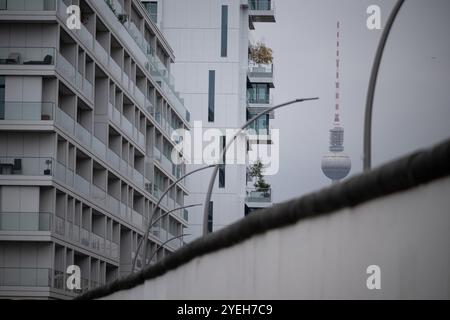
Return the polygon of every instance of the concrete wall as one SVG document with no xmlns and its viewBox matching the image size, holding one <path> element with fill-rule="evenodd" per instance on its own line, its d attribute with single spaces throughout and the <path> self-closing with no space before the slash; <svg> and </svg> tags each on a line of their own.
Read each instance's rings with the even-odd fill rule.
<svg viewBox="0 0 450 320">
<path fill-rule="evenodd" d="M 105 299 L 303 299 L 410 299 L 429 298 L 450 299 L 450 211 L 450 178 L 448 177 L 407 191 L 364 203 L 352 209 L 345 209 L 327 215 L 300 221 L 296 224 L 282 229 L 276 229 L 233 246 L 195 259 L 184 265 L 157 278 L 149 280 L 133 289 L 114 293 Z M 365 271 L 369 265 L 378 265 L 381 269 L 380 279 L 381 289 L 368 290 L 366 282 L 369 276 Z"/>
</svg>

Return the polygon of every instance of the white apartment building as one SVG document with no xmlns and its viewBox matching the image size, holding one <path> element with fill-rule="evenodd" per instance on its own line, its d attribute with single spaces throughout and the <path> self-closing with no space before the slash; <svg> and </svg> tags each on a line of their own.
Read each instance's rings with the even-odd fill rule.
<svg viewBox="0 0 450 320">
<path fill-rule="evenodd" d="M 172 66 L 172 71 L 177 80 L 177 86 L 191 112 L 193 121 L 201 121 L 203 128 L 218 128 L 225 134 L 226 129 L 237 129 L 255 114 L 272 105 L 270 90 L 274 85 L 272 64 L 256 64 L 249 60 L 249 52 L 252 45 L 250 33 L 259 22 L 275 22 L 274 2 L 270 0 L 168 0 L 151 1 L 142 0 L 152 12 L 152 17 L 171 44 L 177 54 L 177 61 Z M 211 200 L 209 226 L 210 231 L 217 230 L 243 217 L 253 210 L 271 205 L 271 190 L 255 190 L 247 178 L 247 165 L 240 164 L 221 166 Z M 190 194 L 187 200 L 189 204 L 203 204 L 211 170 L 206 170 L 189 177 L 188 182 Z M 190 241 L 202 234 L 202 207 L 191 208 L 189 219 L 189 227 Z M 268 114 L 252 126 L 260 135 L 269 135 L 269 119 L 272 115 Z M 188 165 L 188 172 L 202 165 Z M 250 148 L 257 143 L 268 143 L 261 141 L 250 141 Z M 219 145 L 224 146 L 226 141 L 222 138 Z"/>
<path fill-rule="evenodd" d="M 185 172 L 185 165 L 174 165 L 169 158 L 175 144 L 170 138 L 171 131 L 179 128 L 190 129 L 190 115 L 174 88 L 173 78 L 169 71 L 175 57 L 172 48 L 153 21 L 147 8 L 138 0 L 0 0 L 0 298 L 27 298 L 66 299 L 130 273 L 137 244 L 142 238 L 152 209 L 163 190 Z M 185 241 L 181 238 L 162 245 L 166 240 L 184 233 L 189 215 L 186 210 L 175 210 L 151 228 L 147 250 L 150 263 L 178 249 Z M 183 205 L 188 191 L 185 182 L 180 182 L 164 199 L 156 212 L 157 216 Z M 81 270 L 81 290 L 69 290 L 66 285 L 67 266 L 78 265 Z M 71 4 L 80 7 L 80 28 L 69 28 L 67 9 Z M 137 260 L 137 270 L 144 266 L 140 255 Z"/>
</svg>

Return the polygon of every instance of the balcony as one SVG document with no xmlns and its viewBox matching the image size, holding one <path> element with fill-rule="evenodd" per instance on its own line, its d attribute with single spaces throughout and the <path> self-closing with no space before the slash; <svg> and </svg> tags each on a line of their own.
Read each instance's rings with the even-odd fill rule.
<svg viewBox="0 0 450 320">
<path fill-rule="evenodd" d="M 55 55 L 56 49 L 48 47 L 0 47 L 0 65 L 4 66 L 13 67 L 17 65 L 38 66 L 53 66 L 55 63 Z"/>
<path fill-rule="evenodd" d="M 268 189 L 247 189 L 246 194 L 246 202 L 251 203 L 271 203 L 272 201 L 272 192 L 270 188 Z"/>
<path fill-rule="evenodd" d="M 275 15 L 275 4 L 273 0 L 249 0 L 249 25 L 250 29 L 254 29 L 253 22 L 267 22 L 271 23 L 276 22 Z"/>
<path fill-rule="evenodd" d="M 9 0 L 0 1 L 0 11 L 22 12 L 23 11 L 28 12 L 33 11 L 37 12 L 42 11 L 56 11 L 56 0 L 43 0 L 39 1 L 33 0 L 25 0 L 19 1 Z"/>
<path fill-rule="evenodd" d="M 31 231 L 51 231 L 52 219 L 52 214 L 43 212 L 0 212 L 0 231 L 30 232 Z"/>
<path fill-rule="evenodd" d="M 15 102 L 7 101 L 5 102 L 0 102 L 0 121 L 18 121 L 22 122 L 39 121 L 49 121 L 54 120 L 54 103 L 48 102 Z"/>
<path fill-rule="evenodd" d="M 51 177 L 52 173 L 52 165 L 53 159 L 48 157 L 41 158 L 39 157 L 19 157 L 21 156 L 13 157 L 8 156 L 4 157 L 0 157 L 0 175 L 11 175 L 34 176 L 47 176 Z"/>
<path fill-rule="evenodd" d="M 51 287 L 52 285 L 51 281 L 52 275 L 52 269 L 46 268 L 36 268 L 14 267 L 0 267 L 0 287 L 14 286 L 23 287 Z"/>
<path fill-rule="evenodd" d="M 88 100 L 93 101 L 94 96 L 93 95 L 93 87 L 92 83 L 76 70 L 76 67 L 65 58 L 62 54 L 58 53 L 57 55 L 56 68 L 57 72 L 70 83 L 74 85 Z"/>
<path fill-rule="evenodd" d="M 269 85 L 269 87 L 274 88 L 273 68 L 273 64 L 255 64 L 251 62 L 250 62 L 248 70 L 248 78 L 251 83 L 265 83 Z"/>
</svg>

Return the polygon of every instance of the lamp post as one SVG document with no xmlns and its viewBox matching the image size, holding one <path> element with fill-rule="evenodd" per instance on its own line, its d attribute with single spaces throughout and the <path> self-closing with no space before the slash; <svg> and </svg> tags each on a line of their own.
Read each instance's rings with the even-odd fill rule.
<svg viewBox="0 0 450 320">
<path fill-rule="evenodd" d="M 158 200 L 154 208 L 158 208 L 159 205 L 166 194 L 178 183 L 188 176 L 200 171 L 213 167 L 215 165 L 209 165 L 197 169 L 185 174 L 170 185 L 168 187 L 163 193 Z M 146 251 L 145 249 L 147 244 L 148 238 L 148 237 L 152 223 L 153 215 L 153 209 L 151 209 L 151 213 L 149 223 L 144 234 L 144 238 L 140 241 L 137 249 L 137 253 L 133 261 L 133 265 L 135 265 L 137 257 L 137 255 L 143 242 L 144 245 L 144 251 L 143 256 L 144 260 L 144 264 L 145 266 L 146 256 Z"/>
<path fill-rule="evenodd" d="M 365 120 L 364 127 L 364 135 L 363 158 L 363 169 L 366 171 L 371 169 L 371 146 L 372 124 L 373 103 L 374 99 L 375 90 L 379 69 L 385 46 L 393 24 L 405 0 L 398 0 L 393 9 L 387 21 L 380 40 L 376 53 L 371 72 L 366 100 Z"/>
<path fill-rule="evenodd" d="M 274 110 L 296 103 L 312 100 L 317 100 L 320 98 L 316 97 L 317 98 L 311 98 L 297 99 L 290 101 L 274 106 L 259 113 L 251 119 L 246 122 L 232 137 L 220 154 L 219 159 L 223 159 L 226 152 L 238 135 L 242 133 L 247 127 L 265 114 L 269 113 Z M 209 205 L 211 198 L 212 191 L 220 164 L 220 162 L 214 165 L 214 169 L 211 176 L 208 188 L 205 199 L 203 210 L 203 237 L 208 233 L 208 211 Z"/>
<path fill-rule="evenodd" d="M 198 206 L 201 206 L 201 204 L 193 204 L 195 205 L 190 205 L 179 207 L 176 208 L 168 211 L 159 217 L 154 221 L 152 223 L 153 214 L 151 218 L 151 219 L 149 223 L 149 230 L 154 225 L 160 220 L 169 214 L 173 212 L 178 210 L 185 209 Z M 133 260 L 131 272 L 133 273 L 134 272 L 137 259 L 137 254 Z M 139 252 L 143 241 L 143 238 L 139 241 L 136 252 Z M 144 267 L 146 264 L 144 260 L 144 262 Z"/>
</svg>

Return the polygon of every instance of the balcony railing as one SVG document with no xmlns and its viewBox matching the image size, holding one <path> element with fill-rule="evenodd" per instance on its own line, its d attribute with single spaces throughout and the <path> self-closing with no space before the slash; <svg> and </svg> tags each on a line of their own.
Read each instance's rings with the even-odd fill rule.
<svg viewBox="0 0 450 320">
<path fill-rule="evenodd" d="M 273 78 L 273 64 L 250 64 L 248 69 L 249 73 L 249 77 L 262 78 Z"/>
<path fill-rule="evenodd" d="M 48 268 L 36 268 L 14 267 L 0 267 L 0 287 L 12 286 L 27 287 L 51 287 L 52 269 Z"/>
<path fill-rule="evenodd" d="M 272 96 L 271 95 L 267 93 L 267 94 L 260 95 L 256 94 L 247 93 L 247 99 L 248 103 L 253 104 L 271 104 L 273 100 Z"/>
<path fill-rule="evenodd" d="M 44 212 L 0 212 L 0 231 L 51 231 L 52 214 Z"/>
<path fill-rule="evenodd" d="M 33 0 L 23 0 L 19 1 L 11 0 L 2 0 L 0 3 L 0 12 L 4 10 L 7 11 L 56 11 L 56 0 L 43 0 L 39 1 Z"/>
<path fill-rule="evenodd" d="M 53 120 L 54 118 L 54 103 L 48 102 L 15 102 L 8 101 L 4 102 L 0 102 L 0 120 L 19 121 L 30 121 Z"/>
<path fill-rule="evenodd" d="M 0 175 L 14 175 L 37 176 L 52 176 L 52 167 L 53 159 L 49 157 L 23 157 L 19 156 L 15 157 L 7 156 L 4 157 L 0 156 Z"/>
<path fill-rule="evenodd" d="M 56 50 L 55 48 L 47 47 L 0 47 L 0 65 L 54 65 L 55 62 Z M 7 2 L 13 2 L 12 0 Z"/>
<path fill-rule="evenodd" d="M 76 67 L 70 62 L 61 54 L 58 51 L 57 55 L 56 70 L 69 82 L 75 85 L 75 87 L 81 91 L 84 96 L 90 100 L 94 99 L 93 98 L 93 87 L 92 83 L 76 70 Z"/>
<path fill-rule="evenodd" d="M 246 193 L 246 201 L 249 202 L 264 202 L 268 203 L 272 202 L 272 192 L 270 188 L 268 189 L 248 189 Z"/>
</svg>

